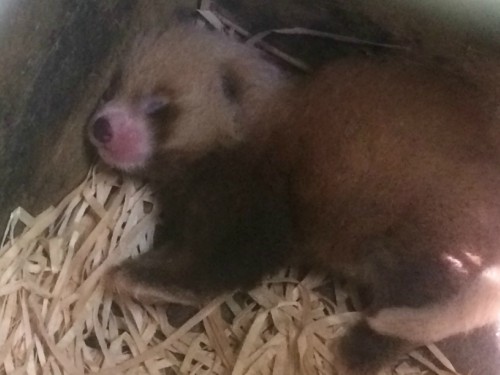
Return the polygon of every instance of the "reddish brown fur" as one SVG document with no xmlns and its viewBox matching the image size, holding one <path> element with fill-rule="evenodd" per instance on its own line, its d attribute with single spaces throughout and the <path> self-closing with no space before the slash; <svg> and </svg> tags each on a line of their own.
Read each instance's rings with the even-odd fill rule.
<svg viewBox="0 0 500 375">
<path fill-rule="evenodd" d="M 359 241 L 376 236 L 409 220 L 420 221 L 430 236 L 439 233 L 433 240 L 436 248 L 449 247 L 452 254 L 463 249 L 453 249 L 453 242 L 463 243 L 492 241 L 478 250 L 485 259 L 499 258 L 496 249 L 500 215 L 498 194 L 499 182 L 499 151 L 492 145 L 491 130 L 499 126 L 498 121 L 492 121 L 492 110 L 484 111 L 484 97 L 467 84 L 433 71 L 402 62 L 378 63 L 373 61 L 345 60 L 331 65 L 293 95 L 297 102 L 288 107 L 296 109 L 282 122 L 287 129 L 283 141 L 296 177 L 295 188 L 303 241 L 309 242 L 322 263 L 339 264 L 343 267 L 359 264 Z"/>
<path fill-rule="evenodd" d="M 498 279 L 500 230 L 500 151 L 497 146 L 498 113 L 485 93 L 468 80 L 451 76 L 437 69 L 403 61 L 345 60 L 333 63 L 304 82 L 287 86 L 279 77 L 274 81 L 261 80 L 269 66 L 262 62 L 249 64 L 247 52 L 235 53 L 230 45 L 221 49 L 207 71 L 190 75 L 190 68 L 200 68 L 199 60 L 191 66 L 183 55 L 164 63 L 146 52 L 135 57 L 118 97 L 134 109 L 133 99 L 142 94 L 150 81 L 166 89 L 176 116 L 153 118 L 141 117 L 140 124 L 157 133 L 151 157 L 136 172 L 147 176 L 160 191 L 169 242 L 113 271 L 114 285 L 124 293 L 135 282 L 137 297 L 158 298 L 167 300 L 200 299 L 238 287 L 246 288 L 291 260 L 346 273 L 372 289 L 372 299 L 364 320 L 338 344 L 343 374 L 369 374 L 391 363 L 397 356 L 413 347 L 490 323 L 500 311 L 500 286 Z M 184 95 L 183 78 L 198 94 L 176 103 L 175 99 Z M 201 60 L 211 53 L 210 43 L 220 43 L 202 36 L 207 51 L 195 51 Z M 176 86 L 170 86 L 169 78 L 171 64 L 186 70 L 175 76 Z M 166 47 L 154 41 L 146 45 L 161 55 Z M 205 127 L 190 144 L 187 130 Z M 175 38 L 168 43 L 180 52 L 184 42 Z M 198 35 L 183 31 L 179 35 L 191 41 Z M 229 86 L 207 91 L 207 81 L 216 88 L 229 82 Z M 470 293 L 474 292 L 474 306 L 466 305 Z M 204 92 L 210 92 L 210 104 L 204 103 Z M 146 67 L 150 69 L 132 70 L 134 66 Z"/>
<path fill-rule="evenodd" d="M 500 185 L 499 155 L 493 135 L 500 125 L 487 98 L 470 84 L 436 71 L 400 62 L 347 61 L 332 64 L 291 97 L 298 101 L 289 107 L 298 110 L 290 112 L 284 139 L 295 177 L 293 202 L 296 206 L 299 250 L 310 261 L 312 252 L 320 266 L 327 264 L 336 269 L 354 275 L 374 288 L 373 313 L 390 306 L 408 306 L 412 308 L 443 303 L 467 288 L 486 266 L 499 265 L 500 203 L 498 196 Z M 411 309 L 397 329 L 395 314 L 388 320 L 392 334 L 422 343 L 438 340 L 463 330 L 468 330 L 492 321 L 499 313 L 497 302 L 490 313 L 473 322 L 462 314 L 446 315 L 445 310 L 437 309 L 421 318 Z M 343 345 L 344 356 L 352 359 L 341 372 L 352 374 L 345 368 L 358 367 L 360 374 L 372 374 L 377 362 L 390 361 L 387 352 L 395 356 L 409 345 L 403 344 L 376 352 L 366 352 L 362 348 L 384 348 L 381 338 L 371 347 L 368 334 L 352 336 L 353 343 Z M 498 291 L 493 295 L 486 292 L 481 300 L 470 298 L 466 303 L 477 306 L 470 316 L 489 309 L 490 300 L 500 298 Z M 457 301 L 453 311 L 467 311 L 464 305 Z M 368 322 L 378 329 L 377 315 Z M 453 260 L 462 262 L 462 267 L 454 269 Z M 445 327 L 443 320 L 461 327 Z M 404 336 L 414 328 L 416 336 Z"/>
</svg>

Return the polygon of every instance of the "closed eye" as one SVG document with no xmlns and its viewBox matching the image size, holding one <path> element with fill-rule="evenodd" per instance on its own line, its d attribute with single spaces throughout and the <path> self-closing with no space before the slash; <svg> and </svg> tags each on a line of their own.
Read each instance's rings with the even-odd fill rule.
<svg viewBox="0 0 500 375">
<path fill-rule="evenodd" d="M 153 96 L 148 96 L 142 99 L 142 101 L 140 104 L 141 111 L 145 114 L 149 116 L 155 115 L 164 110 L 168 108 L 170 102 L 167 97 L 159 95 L 151 95 Z"/>
<path fill-rule="evenodd" d="M 168 96 L 162 93 L 160 94 L 151 94 L 142 97 L 139 102 L 139 109 L 142 115 L 152 127 L 158 139 L 165 140 L 167 139 L 172 128 L 171 124 L 175 121 L 179 114 L 179 105 Z"/>
</svg>

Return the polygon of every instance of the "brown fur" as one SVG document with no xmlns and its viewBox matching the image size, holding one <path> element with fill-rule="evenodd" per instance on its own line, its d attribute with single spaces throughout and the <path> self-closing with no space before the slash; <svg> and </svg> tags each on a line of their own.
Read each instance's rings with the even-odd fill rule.
<svg viewBox="0 0 500 375">
<path fill-rule="evenodd" d="M 248 289 L 265 275 L 292 261 L 338 271 L 351 275 L 373 292 L 365 318 L 336 348 L 342 357 L 343 374 L 373 374 L 410 348 L 491 323 L 500 312 L 500 281 L 495 274 L 500 261 L 500 152 L 495 134 L 500 126 L 495 106 L 474 82 L 401 60 L 383 61 L 352 59 L 333 63 L 304 82 L 288 85 L 276 71 L 250 50 L 210 35 L 181 28 L 142 43 L 126 65 L 124 78 L 115 100 L 133 107 L 134 100 L 159 89 L 168 100 L 176 115 L 145 120 L 156 136 L 151 158 L 135 172 L 147 176 L 158 189 L 165 212 L 166 241 L 151 252 L 114 270 L 114 287 L 124 292 L 169 300 L 200 299 L 239 287 Z"/>
<path fill-rule="evenodd" d="M 377 332 L 420 344 L 433 342 L 463 331 L 467 331 L 496 320 L 500 311 L 500 285 L 498 279 L 488 277 L 483 270 L 499 262 L 500 204 L 498 194 L 500 185 L 499 154 L 492 136 L 499 126 L 494 107 L 488 107 L 488 98 L 470 84 L 436 71 L 400 61 L 384 62 L 347 60 L 332 64 L 294 95 L 290 108 L 298 108 L 289 114 L 283 141 L 294 177 L 292 202 L 296 213 L 298 253 L 303 252 L 309 262 L 313 253 L 318 263 L 354 275 L 373 288 L 374 298 L 367 323 Z M 376 355 L 371 363 L 367 355 L 359 373 L 370 375 L 384 355 Z M 350 346 L 363 353 L 361 342 L 371 342 L 368 338 Z M 348 350 L 345 355 L 354 356 Z"/>
</svg>

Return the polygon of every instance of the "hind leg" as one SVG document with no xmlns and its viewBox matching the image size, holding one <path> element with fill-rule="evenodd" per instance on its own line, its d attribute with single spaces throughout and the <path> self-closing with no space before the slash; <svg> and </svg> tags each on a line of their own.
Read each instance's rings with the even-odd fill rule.
<svg viewBox="0 0 500 375">
<path fill-rule="evenodd" d="M 463 270 L 455 269 L 453 262 L 437 253 L 410 251 L 401 252 L 401 243 L 388 238 L 382 238 L 367 243 L 365 271 L 365 278 L 373 288 L 371 302 L 362 321 L 352 328 L 336 345 L 335 350 L 339 359 L 338 370 L 341 375 L 375 375 L 380 370 L 392 364 L 403 354 L 420 345 L 436 341 L 449 335 L 451 329 L 441 327 L 443 320 L 442 314 L 448 319 L 457 320 L 457 316 L 453 317 L 449 305 L 458 304 L 461 289 L 467 277 Z M 451 331 L 459 329 L 457 324 Z"/>
</svg>

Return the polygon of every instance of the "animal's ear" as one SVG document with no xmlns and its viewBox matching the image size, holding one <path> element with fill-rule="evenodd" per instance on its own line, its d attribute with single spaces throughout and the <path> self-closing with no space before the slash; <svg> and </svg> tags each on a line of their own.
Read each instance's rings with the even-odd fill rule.
<svg viewBox="0 0 500 375">
<path fill-rule="evenodd" d="M 248 95 L 251 91 L 251 85 L 249 82 L 250 77 L 245 74 L 245 69 L 241 66 L 240 61 L 236 61 L 226 62 L 220 66 L 219 77 L 219 85 L 223 99 L 225 100 L 228 106 L 228 110 L 232 111 L 233 124 L 232 135 L 235 139 L 242 139 L 246 137 L 251 130 L 246 125 L 249 119 L 252 114 L 248 112 L 256 109 L 251 105 L 252 97 Z"/>
<path fill-rule="evenodd" d="M 172 16 L 173 24 L 176 25 L 193 25 L 193 27 L 196 23 L 197 17 L 197 11 L 194 9 L 190 7 L 184 6 L 178 6 L 173 12 Z"/>
<path fill-rule="evenodd" d="M 221 67 L 221 84 L 224 95 L 230 102 L 238 103 L 241 102 L 243 91 L 245 88 L 245 83 L 244 78 L 238 71 L 237 67 L 230 64 L 226 64 Z"/>
</svg>

